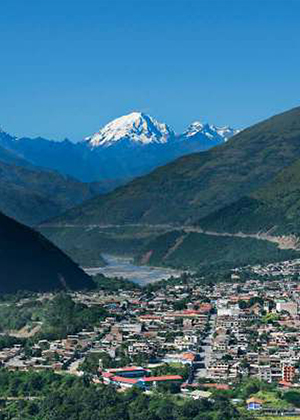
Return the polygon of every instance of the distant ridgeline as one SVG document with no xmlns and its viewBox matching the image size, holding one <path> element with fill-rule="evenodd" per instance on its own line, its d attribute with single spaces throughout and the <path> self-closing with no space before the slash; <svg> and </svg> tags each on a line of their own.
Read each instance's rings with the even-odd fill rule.
<svg viewBox="0 0 300 420">
<path fill-rule="evenodd" d="M 24 160 L 18 157 L 16 153 L 8 151 L 0 146 L 0 210 L 6 214 L 26 224 L 34 224 L 63 213 L 67 209 L 88 199 L 102 192 L 106 191 L 102 183 L 84 183 L 68 176 L 63 175 L 57 172 L 35 166 Z"/>
<path fill-rule="evenodd" d="M 198 122 L 194 123 L 182 134 L 178 135 L 168 126 L 143 113 L 133 112 L 109 123 L 93 135 L 77 143 L 66 140 L 60 142 L 41 138 L 14 137 L 0 129 L 0 211 L 24 223 L 33 225 L 63 213 L 72 207 L 96 195 L 108 192 L 136 177 L 142 175 L 183 155 L 205 150 L 225 142 L 237 132 L 229 127 L 218 127 Z"/>
<path fill-rule="evenodd" d="M 167 124 L 159 122 L 150 116 L 140 112 L 132 112 L 131 114 L 120 117 L 110 122 L 93 135 L 76 144 L 66 139 L 61 142 L 48 140 L 40 137 L 32 139 L 24 137 L 16 138 L 0 130 L 0 145 L 18 156 L 34 165 L 55 170 L 85 182 L 115 180 L 119 183 L 125 179 L 129 179 L 147 173 L 156 167 L 167 163 L 183 155 L 205 150 L 222 143 L 238 132 L 230 127 L 217 127 L 212 125 L 195 122 L 189 126 L 183 134 L 176 134 Z"/>
</svg>

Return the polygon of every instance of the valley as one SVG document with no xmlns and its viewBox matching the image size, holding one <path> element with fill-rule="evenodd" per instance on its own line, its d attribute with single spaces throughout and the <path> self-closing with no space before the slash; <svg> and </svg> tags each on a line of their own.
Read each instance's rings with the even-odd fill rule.
<svg viewBox="0 0 300 420">
<path fill-rule="evenodd" d="M 7 186 L 19 218 L 35 224 L 34 230 L 0 213 L 0 259 L 2 263 L 0 319 L 0 350 L 7 382 L 33 374 L 43 381 L 51 376 L 50 384 L 64 377 L 77 378 L 103 394 L 108 389 L 126 395 L 126 389 L 144 396 L 155 388 L 155 398 L 181 398 L 180 406 L 201 396 L 204 405 L 217 400 L 219 391 L 225 392 L 230 420 L 245 413 L 251 399 L 259 395 L 263 413 L 298 414 L 297 377 L 299 370 L 295 357 L 299 358 L 298 347 L 282 352 L 300 339 L 295 328 L 298 324 L 300 247 L 299 242 L 299 173 L 300 110 L 297 108 L 249 128 L 205 151 L 184 156 L 116 188 L 116 180 L 109 184 L 114 191 L 96 191 L 106 183 L 87 183 L 37 167 L 10 149 L 2 153 L 3 193 Z M 113 122 L 87 141 L 92 149 L 112 147 L 110 154 L 126 150 L 142 159 L 141 149 L 146 143 L 149 156 L 178 142 L 168 127 L 144 115 L 134 114 Z M 37 212 L 25 211 L 17 191 L 21 184 L 29 209 L 33 202 L 30 194 L 34 190 L 51 192 L 56 200 L 69 196 L 80 203 L 62 203 L 62 209 L 52 215 L 39 206 L 40 214 L 51 216 L 41 219 Z M 30 396 L 20 388 L 16 397 L 4 387 L 4 404 L 9 409 L 16 403 L 34 403 L 43 414 L 44 392 L 31 391 Z M 212 127 L 196 124 L 190 129 L 210 136 Z M 287 382 L 294 391 L 281 391 Z M 2 194 L 3 205 L 12 203 Z M 96 195 L 83 197 L 77 191 Z"/>
<path fill-rule="evenodd" d="M 132 223 L 153 224 L 191 225 L 198 222 L 202 219 L 256 191 L 270 183 L 282 171 L 295 163 L 300 157 L 300 108 L 296 108 L 275 116 L 242 131 L 234 136 L 224 143 L 201 153 L 194 153 L 180 158 L 166 165 L 159 167 L 146 176 L 139 177 L 110 193 L 93 198 L 67 212 L 63 215 L 52 220 L 54 224 L 79 225 L 134 224 Z"/>
<path fill-rule="evenodd" d="M 158 0 L 3 0 L 0 9 L 1 104 L 0 111 L 0 420 L 300 420 L 300 129 L 299 76 L 300 0 Z"/>
<path fill-rule="evenodd" d="M 77 255 L 102 253 L 120 257 L 133 258 L 138 265 L 160 266 L 186 270 L 195 269 L 226 267 L 240 266 L 259 263 L 280 261 L 300 256 L 297 237 L 275 237 L 264 233 L 252 234 L 206 231 L 196 226 L 178 226 L 166 225 L 132 224 L 123 226 L 115 225 L 97 226 L 93 225 L 83 226 L 49 225 L 39 227 L 41 232 L 68 254 L 68 247 L 78 243 Z M 88 258 L 81 261 L 88 263 Z M 88 267 L 90 263 L 82 265 Z M 106 270 L 105 266 L 99 270 Z"/>
<path fill-rule="evenodd" d="M 160 281 L 164 279 L 167 280 L 171 277 L 177 278 L 182 274 L 181 271 L 163 268 L 135 265 L 133 259 L 128 257 L 120 257 L 113 255 L 102 254 L 105 263 L 104 267 L 85 268 L 86 273 L 92 276 L 96 275 L 100 273 L 109 278 L 124 278 L 141 286 L 144 286 L 150 283 Z"/>
</svg>

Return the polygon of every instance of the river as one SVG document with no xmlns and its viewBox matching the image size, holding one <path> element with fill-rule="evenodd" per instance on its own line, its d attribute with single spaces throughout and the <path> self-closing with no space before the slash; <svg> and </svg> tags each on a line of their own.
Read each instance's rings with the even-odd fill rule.
<svg viewBox="0 0 300 420">
<path fill-rule="evenodd" d="M 102 255 L 108 265 L 102 267 L 88 268 L 84 270 L 90 275 L 95 275 L 101 273 L 107 277 L 122 277 L 134 282 L 142 286 L 146 284 L 156 282 L 163 279 L 167 279 L 171 277 L 171 276 L 178 277 L 181 275 L 181 271 L 166 268 L 143 266 L 139 266 L 134 264 L 132 258 L 115 256 L 111 255 Z"/>
</svg>

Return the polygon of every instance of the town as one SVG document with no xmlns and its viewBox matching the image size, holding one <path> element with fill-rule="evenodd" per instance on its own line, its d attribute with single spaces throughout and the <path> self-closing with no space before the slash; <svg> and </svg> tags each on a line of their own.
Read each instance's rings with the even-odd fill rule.
<svg viewBox="0 0 300 420">
<path fill-rule="evenodd" d="M 183 276 L 175 281 L 158 283 L 154 287 L 136 288 L 114 292 L 103 290 L 70 293 L 70 297 L 75 304 L 90 308 L 102 307 L 103 315 L 90 329 L 85 328 L 59 339 L 44 338 L 35 340 L 43 323 L 32 321 L 18 332 L 9 332 L 11 338 L 27 337 L 26 344 L 12 341 L 11 346 L 2 347 L 0 358 L 2 367 L 12 371 L 53 371 L 59 374 L 86 375 L 94 382 L 112 386 L 121 391 L 135 386 L 146 392 L 157 389 L 178 394 L 184 398 L 203 399 L 208 398 L 217 390 L 225 392 L 234 389 L 242 381 L 251 379 L 263 382 L 284 393 L 300 389 L 299 371 L 300 363 L 299 309 L 300 299 L 300 286 L 288 269 L 286 277 L 279 278 L 276 266 L 270 265 L 268 269 L 257 267 L 251 270 L 252 275 L 246 281 L 240 281 L 240 272 L 236 271 L 232 273 L 230 282 L 203 285 L 196 277 L 187 279 Z M 267 399 L 273 393 L 267 392 L 247 399 L 245 408 L 249 410 L 262 410 L 267 413 L 298 413 L 297 407 L 287 403 L 279 405 Z M 28 305 L 32 299 L 42 302 L 42 306 L 56 297 L 53 293 L 22 297 L 17 305 L 21 307 Z M 262 281 L 261 277 L 265 275 L 273 274 L 273 281 Z M 2 330 L 2 336 L 7 336 L 8 332 Z"/>
</svg>

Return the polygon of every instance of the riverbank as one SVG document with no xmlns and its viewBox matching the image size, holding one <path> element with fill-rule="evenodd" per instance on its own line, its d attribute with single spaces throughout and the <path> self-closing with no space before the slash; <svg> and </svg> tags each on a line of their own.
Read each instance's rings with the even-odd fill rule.
<svg viewBox="0 0 300 420">
<path fill-rule="evenodd" d="M 101 273 L 107 277 L 122 277 L 127 279 L 142 286 L 165 279 L 172 277 L 179 277 L 183 273 L 179 270 L 157 267 L 141 266 L 135 265 L 132 258 L 105 254 L 103 257 L 107 265 L 104 266 L 89 268 L 84 269 L 90 276 L 96 275 Z"/>
</svg>

